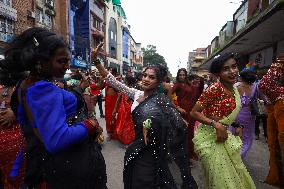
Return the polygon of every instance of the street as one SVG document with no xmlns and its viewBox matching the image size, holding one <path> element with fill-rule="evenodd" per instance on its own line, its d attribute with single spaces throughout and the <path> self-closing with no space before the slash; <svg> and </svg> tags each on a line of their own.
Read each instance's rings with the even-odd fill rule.
<svg viewBox="0 0 284 189">
<path fill-rule="evenodd" d="M 256 185 L 256 189 L 273 189 L 276 187 L 272 187 L 262 182 L 265 179 L 268 172 L 268 168 L 269 155 L 268 148 L 263 136 L 261 135 L 259 140 L 255 140 L 252 148 L 249 152 L 245 164 L 253 179 Z M 109 189 L 123 189 L 123 182 L 122 178 L 123 174 L 123 161 L 125 150 L 125 146 L 114 140 L 109 141 L 105 141 L 102 146 L 103 148 L 103 153 L 106 163 L 107 168 L 108 182 L 107 184 Z M 198 184 L 199 189 L 205 189 L 203 177 L 203 172 L 200 163 L 195 162 L 192 170 L 192 174 Z M 106 139 L 105 120 L 98 117 L 97 118 L 100 124 L 104 129 L 105 140 Z M 99 112 L 97 105 L 96 112 Z"/>
</svg>

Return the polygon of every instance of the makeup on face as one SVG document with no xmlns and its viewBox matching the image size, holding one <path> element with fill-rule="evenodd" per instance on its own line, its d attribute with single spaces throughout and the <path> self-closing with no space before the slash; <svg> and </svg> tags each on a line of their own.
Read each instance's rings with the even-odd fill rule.
<svg viewBox="0 0 284 189">
<path fill-rule="evenodd" d="M 234 84 L 237 80 L 239 71 L 238 68 L 237 63 L 234 58 L 227 60 L 223 66 L 222 70 L 219 75 L 221 81 L 222 80 L 224 82 L 231 84 Z"/>
<path fill-rule="evenodd" d="M 158 83 L 155 71 L 154 69 L 148 69 L 143 73 L 142 82 L 142 88 L 145 90 L 150 90 L 155 89 L 158 85 Z"/>
</svg>

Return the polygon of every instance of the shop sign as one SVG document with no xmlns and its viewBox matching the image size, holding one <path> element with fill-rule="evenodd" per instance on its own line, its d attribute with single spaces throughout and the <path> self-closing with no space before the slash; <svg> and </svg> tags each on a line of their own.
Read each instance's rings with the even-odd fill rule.
<svg viewBox="0 0 284 189">
<path fill-rule="evenodd" d="M 86 68 L 87 66 L 87 64 L 85 60 L 81 60 L 76 58 L 73 58 L 72 61 L 72 65 L 78 67 Z"/>
<path fill-rule="evenodd" d="M 9 43 L 10 42 L 13 40 L 14 35 L 13 34 L 9 34 L 1 33 L 0 31 L 0 41 Z"/>
<path fill-rule="evenodd" d="M 17 19 L 17 10 L 2 3 L 0 3 L 0 15 L 1 15 L 10 19 L 14 21 L 18 20 Z"/>
</svg>

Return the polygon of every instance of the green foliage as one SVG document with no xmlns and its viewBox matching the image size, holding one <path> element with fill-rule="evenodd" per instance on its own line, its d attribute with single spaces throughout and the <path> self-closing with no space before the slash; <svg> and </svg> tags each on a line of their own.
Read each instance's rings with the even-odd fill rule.
<svg viewBox="0 0 284 189">
<path fill-rule="evenodd" d="M 143 56 L 143 66 L 159 64 L 165 66 L 168 70 L 168 75 L 171 79 L 172 78 L 172 74 L 170 72 L 164 57 L 158 53 L 157 54 L 157 50 L 156 46 L 152 45 L 147 45 L 147 47 L 146 48 L 142 48 Z"/>
<path fill-rule="evenodd" d="M 146 48 L 142 48 L 143 54 L 143 58 L 144 66 L 156 64 L 160 64 L 167 67 L 167 64 L 164 57 L 158 53 L 157 52 L 156 46 L 152 45 L 147 45 L 147 47 Z"/>
</svg>

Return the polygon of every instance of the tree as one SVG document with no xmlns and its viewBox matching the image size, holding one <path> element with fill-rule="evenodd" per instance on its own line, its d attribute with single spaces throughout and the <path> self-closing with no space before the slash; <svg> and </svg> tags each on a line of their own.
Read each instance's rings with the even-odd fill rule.
<svg viewBox="0 0 284 189">
<path fill-rule="evenodd" d="M 142 48 L 143 56 L 143 66 L 159 64 L 165 66 L 168 70 L 168 74 L 171 78 L 171 73 L 170 73 L 166 62 L 164 57 L 158 53 L 157 54 L 157 50 L 156 46 L 152 45 L 147 45 L 147 47 L 146 48 Z"/>
<path fill-rule="evenodd" d="M 147 47 L 146 48 L 142 48 L 143 54 L 143 58 L 144 66 L 156 64 L 160 64 L 167 67 L 167 64 L 164 57 L 161 55 L 157 53 L 157 51 L 156 46 L 152 45 L 147 45 Z"/>
</svg>

